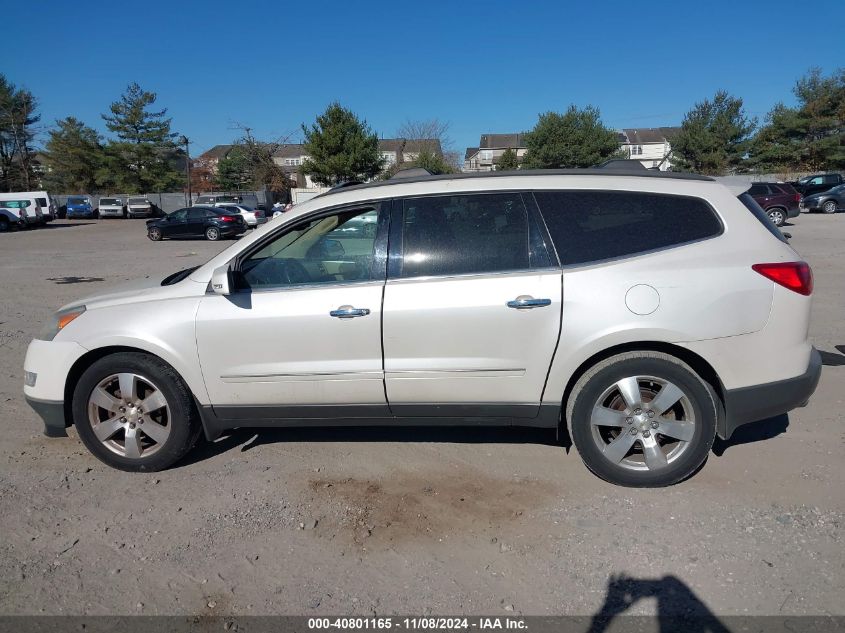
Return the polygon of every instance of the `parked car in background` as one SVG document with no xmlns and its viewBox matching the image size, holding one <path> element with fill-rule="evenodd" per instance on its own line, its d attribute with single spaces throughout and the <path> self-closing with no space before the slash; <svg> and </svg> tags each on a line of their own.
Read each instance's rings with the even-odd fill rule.
<svg viewBox="0 0 845 633">
<path fill-rule="evenodd" d="M 233 213 L 238 213 L 242 215 L 245 221 L 250 228 L 254 228 L 261 224 L 265 223 L 267 220 L 264 213 L 258 209 L 254 209 L 242 204 L 222 203 L 216 203 L 214 206 L 218 208 L 224 209 Z"/>
<path fill-rule="evenodd" d="M 161 218 L 147 221 L 147 229 L 149 240 L 158 241 L 164 238 L 190 238 L 203 237 L 208 240 L 213 241 L 228 237 L 234 237 L 243 233 L 247 230 L 247 225 L 242 215 L 215 207 L 197 206 L 177 210 Z"/>
<path fill-rule="evenodd" d="M 805 196 L 802 201 L 802 208 L 807 211 L 821 211 L 825 213 L 834 213 L 845 208 L 845 185 L 839 185 L 827 191 Z"/>
<path fill-rule="evenodd" d="M 26 191 L 28 192 L 0 193 L 0 200 L 31 199 L 35 201 L 41 209 L 43 221 L 50 222 L 58 217 L 58 209 L 52 197 L 45 191 Z"/>
<path fill-rule="evenodd" d="M 796 217 L 800 215 L 799 203 L 802 197 L 789 183 L 759 182 L 754 182 L 748 192 L 764 210 L 775 225 L 779 227 L 783 225 L 787 219 Z"/>
<path fill-rule="evenodd" d="M 799 193 L 806 197 L 807 196 L 816 193 L 826 191 L 845 182 L 842 175 L 837 173 L 828 173 L 803 177 L 796 181 L 791 183 Z"/>
<path fill-rule="evenodd" d="M 68 196 L 66 203 L 66 215 L 67 219 L 82 218 L 95 218 L 96 214 L 93 206 L 90 197 L 86 196 Z"/>
<path fill-rule="evenodd" d="M 100 217 L 125 217 L 125 207 L 121 199 L 117 198 L 100 198 L 98 205 L 98 212 Z"/>
<path fill-rule="evenodd" d="M 37 224 L 42 224 L 51 220 L 57 216 L 54 206 L 50 212 L 50 205 L 54 204 L 47 193 L 42 191 L 30 191 L 28 192 L 22 192 L 0 193 L 0 202 L 5 201 L 29 200 L 32 204 L 27 207 L 26 216 L 28 225 Z M 36 207 L 40 209 L 40 213 L 36 213 Z"/>
<path fill-rule="evenodd" d="M 26 399 L 44 420 L 47 435 L 63 435 L 72 423 L 85 446 L 104 463 L 128 471 L 155 471 L 182 459 L 203 432 L 212 441 L 232 427 L 461 424 L 519 425 L 567 430 L 588 469 L 621 486 L 670 486 L 695 473 L 706 460 L 716 437 L 727 438 L 741 425 L 774 417 L 806 402 L 819 382 L 821 357 L 807 338 L 813 287 L 811 271 L 743 186 L 726 186 L 706 177 L 666 172 L 586 169 L 430 176 L 364 184 L 330 191 L 253 232 L 201 266 L 73 302 L 61 309 L 29 348 L 24 365 Z M 202 210 L 221 228 L 221 209 L 195 208 L 172 213 L 184 222 Z M 149 221 L 151 230 L 177 221 Z M 343 231 L 353 221 L 363 230 Z M 368 237 L 362 227 L 377 227 Z"/>
<path fill-rule="evenodd" d="M 239 204 L 243 204 L 252 208 L 256 208 L 259 203 L 256 195 L 247 193 L 225 194 L 205 194 L 198 196 L 197 200 L 194 204 L 199 205 L 211 206 L 222 203 Z"/>
<path fill-rule="evenodd" d="M 28 224 L 26 218 L 26 208 L 33 203 L 29 200 L 4 200 L 0 202 L 0 232 L 6 232 L 13 229 L 21 229 L 26 228 Z"/>
<path fill-rule="evenodd" d="M 126 208 L 128 218 L 144 218 L 153 217 L 154 214 L 152 205 L 145 196 L 131 196 L 127 199 Z"/>
</svg>

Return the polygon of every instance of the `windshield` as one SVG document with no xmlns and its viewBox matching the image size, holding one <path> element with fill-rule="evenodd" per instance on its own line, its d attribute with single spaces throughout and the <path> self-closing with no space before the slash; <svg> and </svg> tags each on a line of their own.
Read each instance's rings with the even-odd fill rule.
<svg viewBox="0 0 845 633">
<path fill-rule="evenodd" d="M 147 199 L 143 198 L 129 198 L 128 200 L 128 204 L 144 205 L 149 204 Z"/>
<path fill-rule="evenodd" d="M 82 205 L 88 203 L 88 199 L 79 197 L 69 197 L 67 201 L 67 205 Z"/>
<path fill-rule="evenodd" d="M 100 205 L 120 205 L 121 203 L 118 199 L 110 198 L 103 198 L 101 199 L 100 200 Z"/>
</svg>

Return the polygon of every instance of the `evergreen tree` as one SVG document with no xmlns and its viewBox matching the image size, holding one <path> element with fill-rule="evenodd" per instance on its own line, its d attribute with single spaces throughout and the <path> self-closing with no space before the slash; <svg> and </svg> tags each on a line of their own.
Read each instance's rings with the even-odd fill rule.
<svg viewBox="0 0 845 633">
<path fill-rule="evenodd" d="M 519 166 L 518 157 L 516 151 L 509 147 L 500 157 L 496 165 L 496 170 L 499 171 L 518 170 Z"/>
<path fill-rule="evenodd" d="M 383 162 L 378 149 L 378 138 L 364 121 L 338 103 L 332 103 L 310 128 L 303 124 L 302 129 L 305 136 L 304 151 L 310 156 L 301 167 L 301 171 L 311 175 L 314 181 L 323 185 L 331 186 L 344 181 L 357 180 L 368 180 L 379 174 L 382 168 Z"/>
<path fill-rule="evenodd" d="M 749 138 L 757 122 L 747 117 L 744 111 L 742 99 L 733 97 L 724 91 L 718 91 L 712 101 L 705 99 L 686 114 L 680 130 L 672 139 L 673 167 L 680 170 L 712 175 L 721 175 L 740 166 L 747 151 Z"/>
<path fill-rule="evenodd" d="M 105 158 L 100 136 L 96 131 L 73 117 L 57 121 L 57 129 L 50 131 L 45 151 L 47 172 L 44 178 L 44 186 L 53 191 L 65 193 L 92 193 L 98 190 L 98 174 L 103 167 Z"/>
<path fill-rule="evenodd" d="M 823 77 L 819 68 L 814 68 L 798 81 L 793 91 L 798 100 L 797 107 L 788 107 L 779 102 L 767 115 L 766 123 L 755 136 L 749 151 L 749 165 L 757 170 L 808 171 L 818 171 L 845 168 L 845 69 L 839 69 L 829 77 Z"/>
<path fill-rule="evenodd" d="M 36 182 L 33 166 L 35 153 L 31 147 L 35 135 L 34 126 L 41 118 L 37 113 L 37 101 L 31 92 L 23 89 L 18 89 L 0 73 L 0 186 L 4 191 L 31 190 Z"/>
<path fill-rule="evenodd" d="M 591 105 L 581 110 L 572 104 L 565 113 L 548 112 L 540 115 L 539 120 L 534 129 L 526 135 L 527 152 L 522 165 L 527 168 L 569 168 L 594 166 L 619 154 L 620 144 L 617 132 L 608 128 L 601 122 L 599 110 Z"/>
<path fill-rule="evenodd" d="M 118 102 L 111 103 L 110 114 L 102 115 L 107 127 L 118 138 L 108 143 L 106 159 L 108 170 L 114 176 L 116 188 L 128 193 L 140 193 L 152 191 L 168 191 L 184 185 L 184 174 L 173 166 L 179 152 L 173 140 L 179 135 L 171 131 L 171 119 L 166 117 L 166 108 L 154 112 L 147 109 L 156 102 L 157 94 L 143 90 L 137 83 L 131 83 Z"/>
</svg>

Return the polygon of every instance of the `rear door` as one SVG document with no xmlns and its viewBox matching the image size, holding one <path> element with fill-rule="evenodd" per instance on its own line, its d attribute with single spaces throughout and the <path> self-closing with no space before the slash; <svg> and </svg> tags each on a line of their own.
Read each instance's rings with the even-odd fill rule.
<svg viewBox="0 0 845 633">
<path fill-rule="evenodd" d="M 185 235 L 194 236 L 203 235 L 205 231 L 206 221 L 209 216 L 215 215 L 213 212 L 205 208 L 199 207 L 201 208 L 192 208 L 188 210 L 187 219 L 184 233 Z"/>
<path fill-rule="evenodd" d="M 390 261 L 383 308 L 383 337 L 386 391 L 391 411 L 399 416 L 460 416 L 535 417 L 538 413 L 544 384 L 560 330 L 561 306 L 561 270 L 552 264 L 534 219 L 518 193 L 461 194 L 412 198 L 397 201 L 391 218 Z"/>
</svg>

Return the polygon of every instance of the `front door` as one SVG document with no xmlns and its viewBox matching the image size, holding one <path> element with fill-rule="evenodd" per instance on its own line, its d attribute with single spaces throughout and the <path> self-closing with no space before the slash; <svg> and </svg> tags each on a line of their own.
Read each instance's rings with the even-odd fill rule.
<svg viewBox="0 0 845 633">
<path fill-rule="evenodd" d="M 383 324 L 386 392 L 392 413 L 414 416 L 467 416 L 534 417 L 538 414 L 543 389 L 560 329 L 562 284 L 561 270 L 552 266 L 533 215 L 528 213 L 520 193 L 468 194 L 407 199 L 396 204 L 391 223 L 389 278 L 385 288 Z"/>
<path fill-rule="evenodd" d="M 381 309 L 385 264 L 384 252 L 375 257 L 377 240 L 387 238 L 362 229 L 378 218 L 378 205 L 339 210 L 283 228 L 259 243 L 238 262 L 239 273 L 235 274 L 236 289 L 229 297 L 210 294 L 202 299 L 197 316 L 196 333 L 202 372 L 217 416 L 228 419 L 360 417 L 386 415 L 381 346 Z"/>
<path fill-rule="evenodd" d="M 188 209 L 180 209 L 165 216 L 163 224 L 163 234 L 168 237 L 182 237 L 186 235 L 187 225 L 187 219 Z"/>
</svg>

